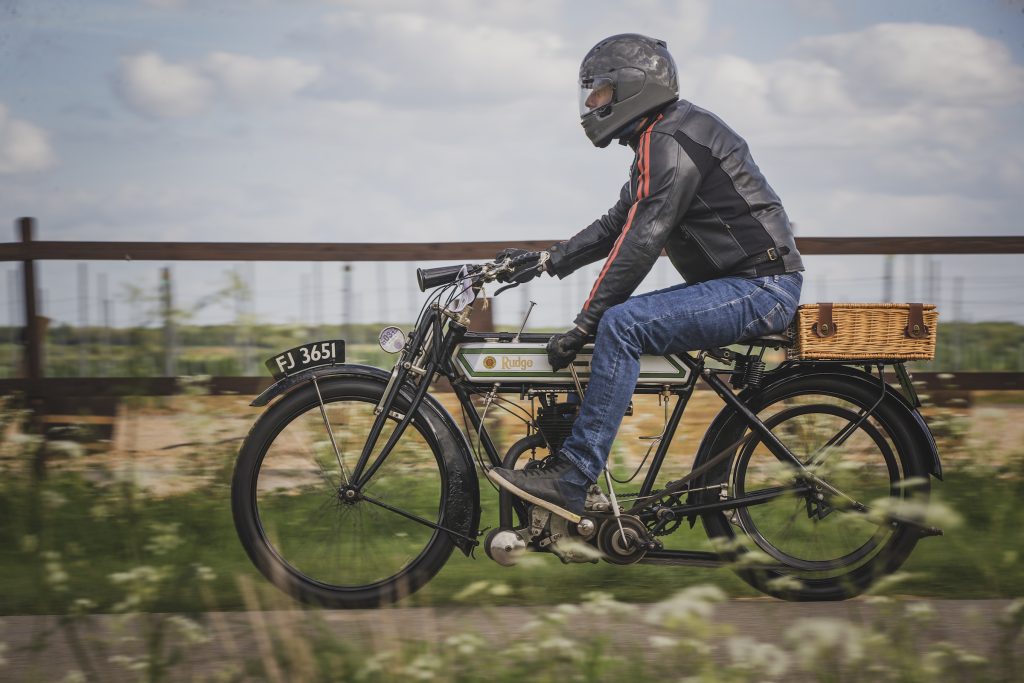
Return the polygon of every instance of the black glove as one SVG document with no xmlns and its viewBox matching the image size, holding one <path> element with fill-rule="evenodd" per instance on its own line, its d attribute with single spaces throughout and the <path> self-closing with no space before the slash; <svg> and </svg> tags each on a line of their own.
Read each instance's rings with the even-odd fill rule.
<svg viewBox="0 0 1024 683">
<path fill-rule="evenodd" d="M 553 335 L 546 348 L 549 362 L 553 370 L 557 371 L 569 366 L 586 342 L 586 333 L 575 326 L 574 328 L 565 333 Z"/>
<path fill-rule="evenodd" d="M 503 273 L 497 277 L 500 282 L 510 282 L 525 283 L 542 274 L 546 268 L 539 266 L 543 252 L 528 251 L 516 248 L 506 248 L 496 254 L 495 261 L 502 261 L 506 259 L 511 259 L 512 272 Z"/>
</svg>

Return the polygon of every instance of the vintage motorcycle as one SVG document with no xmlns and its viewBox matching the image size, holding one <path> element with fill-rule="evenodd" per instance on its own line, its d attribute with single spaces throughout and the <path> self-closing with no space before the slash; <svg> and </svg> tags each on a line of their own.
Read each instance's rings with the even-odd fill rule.
<svg viewBox="0 0 1024 683">
<path fill-rule="evenodd" d="M 648 465 L 638 492 L 615 492 L 610 471 L 590 490 L 583 519 L 575 524 L 500 491 L 498 527 L 481 530 L 480 474 L 490 466 L 542 467 L 570 433 L 588 377 L 590 345 L 564 371 L 551 371 L 544 348 L 551 335 L 517 333 L 469 331 L 470 316 L 485 284 L 500 280 L 512 287 L 527 266 L 513 259 L 416 271 L 421 291 L 432 290 L 408 336 L 393 326 L 381 331 L 380 347 L 399 356 L 391 371 L 345 363 L 344 340 L 303 344 L 266 361 L 276 382 L 250 404 L 267 408 L 241 445 L 232 481 L 232 509 L 238 536 L 257 569 L 277 587 L 300 601 L 336 608 L 366 608 L 396 601 L 420 588 L 438 572 L 456 547 L 468 556 L 481 542 L 488 558 L 512 566 L 524 552 L 549 552 L 568 562 L 651 563 L 707 567 L 730 566 L 748 583 L 767 594 L 790 600 L 838 600 L 858 594 L 905 561 L 921 537 L 940 534 L 919 512 L 930 493 L 930 477 L 943 478 L 937 450 L 902 360 L 821 361 L 786 360 L 766 371 L 765 351 L 792 345 L 786 334 L 743 340 L 744 352 L 721 348 L 663 357 L 643 356 L 635 396 L 655 395 L 664 407 L 664 424 L 633 477 Z M 707 429 L 688 474 L 669 482 L 661 473 L 683 414 L 699 379 L 726 404 Z M 488 430 L 487 412 L 502 409 L 524 422 L 523 436 L 502 455 Z M 700 519 L 714 550 L 680 550 L 666 547 L 667 536 Z M 462 409 L 463 428 L 429 391 L 438 377 L 447 379 Z M 898 380 L 899 390 L 885 379 L 888 371 Z"/>
</svg>

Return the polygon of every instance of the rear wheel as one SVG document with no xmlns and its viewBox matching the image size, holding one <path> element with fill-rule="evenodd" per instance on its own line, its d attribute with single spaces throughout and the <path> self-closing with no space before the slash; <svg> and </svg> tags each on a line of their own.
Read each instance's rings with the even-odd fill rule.
<svg viewBox="0 0 1024 683">
<path fill-rule="evenodd" d="M 349 378 L 320 383 L 324 414 L 312 384 L 292 392 L 271 407 L 256 423 L 240 450 L 232 483 L 233 514 L 240 540 L 257 568 L 280 589 L 299 600 L 330 607 L 350 608 L 371 607 L 399 599 L 421 587 L 441 569 L 455 545 L 449 535 L 422 522 L 443 525 L 447 476 L 439 447 L 425 415 L 417 415 L 383 464 L 363 486 L 356 488 L 349 479 L 374 419 L 374 409 L 382 395 L 383 384 L 366 379 Z M 380 449 L 394 429 L 398 419 L 390 416 L 376 447 Z M 394 410 L 406 409 L 397 403 Z"/>
<path fill-rule="evenodd" d="M 750 406 L 801 463 L 800 467 L 778 460 L 757 436 L 742 428 L 750 438 L 738 448 L 719 481 L 727 484 L 730 497 L 740 498 L 767 492 L 795 489 L 763 503 L 704 518 L 707 533 L 727 548 L 727 556 L 737 561 L 738 575 L 764 593 L 791 600 L 836 600 L 862 593 L 876 579 L 897 569 L 908 557 L 920 536 L 920 527 L 913 523 L 919 504 L 928 498 L 929 480 L 912 436 L 915 427 L 886 397 L 865 420 L 860 418 L 879 401 L 879 388 L 836 377 L 809 377 L 790 382 L 752 398 Z"/>
</svg>

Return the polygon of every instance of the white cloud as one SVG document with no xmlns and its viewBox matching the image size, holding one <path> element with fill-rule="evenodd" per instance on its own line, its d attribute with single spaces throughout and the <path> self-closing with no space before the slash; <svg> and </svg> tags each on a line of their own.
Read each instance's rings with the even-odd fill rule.
<svg viewBox="0 0 1024 683">
<path fill-rule="evenodd" d="M 683 96 L 717 113 L 750 142 L 753 154 L 805 234 L 858 234 L 877 229 L 916 234 L 961 233 L 969 226 L 987 225 L 990 232 L 1006 229 L 1019 179 L 1024 176 L 1024 143 L 1017 124 L 1024 110 L 1024 71 L 1002 44 L 966 28 L 917 24 L 883 24 L 855 32 L 821 36 L 801 41 L 783 58 L 760 62 L 733 55 L 695 57 L 682 64 Z"/>
<path fill-rule="evenodd" d="M 261 58 L 224 52 L 214 52 L 198 62 L 177 64 L 168 62 L 157 53 L 147 52 L 122 59 L 117 81 L 119 94 L 135 111 L 156 118 L 182 118 L 200 113 L 220 99 L 247 105 L 259 105 L 288 98 L 317 79 L 321 72 L 320 67 L 287 57 Z"/>
<path fill-rule="evenodd" d="M 933 103 L 982 105 L 1003 103 L 1019 100 L 1024 90 L 1024 68 L 1015 64 L 1008 48 L 998 41 L 985 37 L 966 27 L 911 23 L 887 23 L 876 25 L 861 31 L 806 39 L 801 42 L 798 52 L 841 69 L 850 82 L 862 86 L 853 93 L 870 102 L 896 103 L 925 100 Z"/>
<path fill-rule="evenodd" d="M 50 167 L 56 160 L 45 131 L 29 122 L 11 117 L 5 107 L 0 103 L 0 173 L 11 174 L 38 171 Z"/>
<path fill-rule="evenodd" d="M 542 30 L 514 30 L 491 24 L 465 24 L 455 20 L 409 12 L 388 12 L 376 14 L 349 11 L 333 15 L 325 23 L 325 43 L 335 43 L 337 52 L 332 63 L 337 91 L 347 99 L 369 87 L 378 97 L 435 102 L 450 106 L 450 98 L 479 100 L 518 99 L 541 93 L 569 90 L 575 78 L 576 63 L 562 54 L 563 42 L 557 34 Z"/>
<path fill-rule="evenodd" d="M 283 57 L 264 59 L 243 55 L 220 52 L 214 52 L 203 61 L 201 68 L 220 88 L 225 95 L 237 101 L 247 103 L 258 103 L 269 100 L 287 98 L 316 80 L 321 75 L 321 68 L 292 58 Z"/>
<path fill-rule="evenodd" d="M 587 50 L 599 40 L 616 33 L 635 31 L 666 39 L 678 59 L 696 49 L 706 33 L 709 12 L 707 0 L 631 0 L 593 11 L 580 11 L 579 7 L 567 2 L 531 0 L 527 2 L 481 3 L 470 0 L 439 0 L 426 11 L 422 4 L 408 0 L 344 1 L 345 8 L 329 15 L 322 22 L 292 36 L 296 43 L 306 48 L 314 44 L 327 58 L 329 82 L 320 94 L 346 99 L 371 97 L 385 101 L 442 107 L 463 106 L 468 103 L 520 102 L 532 98 L 573 97 L 579 62 Z"/>
<path fill-rule="evenodd" d="M 179 118 L 196 114 L 207 107 L 214 93 L 214 85 L 209 79 L 192 67 L 168 63 L 159 54 L 147 52 L 122 59 L 118 83 L 120 94 L 131 107 L 142 114 L 158 118 Z"/>
<path fill-rule="evenodd" d="M 1005 206 L 1001 203 L 949 194 L 911 194 L 896 188 L 890 192 L 874 191 L 857 188 L 836 187 L 832 191 L 804 198 L 801 218 L 819 234 L 846 235 L 916 235 L 969 234 L 972 226 L 985 225 L 984 235 L 1004 232 L 999 217 Z"/>
<path fill-rule="evenodd" d="M 965 28 L 916 24 L 882 24 L 858 32 L 816 37 L 798 43 L 793 56 L 760 63 L 732 55 L 697 58 L 687 63 L 683 95 L 719 114 L 749 140 L 758 158 L 777 159 L 784 172 L 812 172 L 811 182 L 819 193 L 826 178 L 836 187 L 917 194 L 937 192 L 983 196 L 1015 176 L 1015 162 L 993 172 L 990 152 L 997 143 L 1005 157 L 1019 159 L 1024 150 L 1020 136 L 1013 133 L 1024 98 L 1024 69 L 1013 62 L 1005 46 Z M 948 63 L 948 54 L 954 55 L 956 64 Z"/>
</svg>

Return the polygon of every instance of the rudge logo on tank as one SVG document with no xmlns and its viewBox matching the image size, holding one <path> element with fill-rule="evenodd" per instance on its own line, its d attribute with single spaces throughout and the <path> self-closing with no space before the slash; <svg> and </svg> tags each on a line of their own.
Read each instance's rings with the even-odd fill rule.
<svg viewBox="0 0 1024 683">
<path fill-rule="evenodd" d="M 503 356 L 501 360 L 501 370 L 531 370 L 534 366 L 534 362 L 531 358 Z"/>
</svg>

